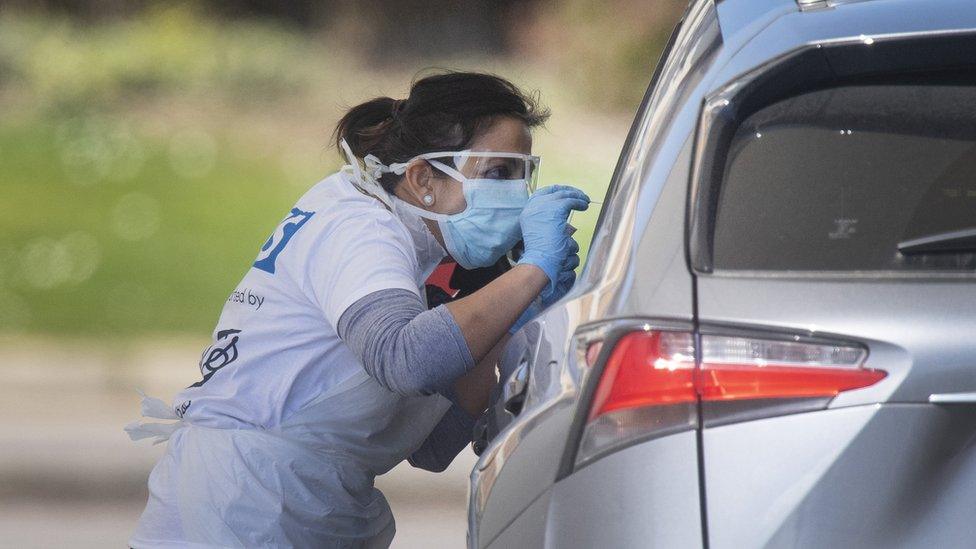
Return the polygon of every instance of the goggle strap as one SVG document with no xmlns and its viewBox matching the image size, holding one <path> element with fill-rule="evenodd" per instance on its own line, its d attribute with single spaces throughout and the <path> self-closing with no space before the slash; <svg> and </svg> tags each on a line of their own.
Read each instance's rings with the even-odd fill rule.
<svg viewBox="0 0 976 549">
<path fill-rule="evenodd" d="M 467 179 L 464 175 L 455 169 L 443 163 L 436 160 L 428 159 L 427 162 L 434 166 L 439 170 L 445 173 L 463 184 Z"/>
</svg>

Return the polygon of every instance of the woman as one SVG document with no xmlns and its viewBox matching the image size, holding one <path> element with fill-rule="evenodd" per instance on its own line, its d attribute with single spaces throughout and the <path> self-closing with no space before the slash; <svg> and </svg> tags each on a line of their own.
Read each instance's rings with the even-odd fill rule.
<svg viewBox="0 0 976 549">
<path fill-rule="evenodd" d="M 539 159 L 531 156 L 531 131 L 548 116 L 511 83 L 492 75 L 446 72 L 415 81 L 406 100 L 379 98 L 352 108 L 337 125 L 337 143 L 350 165 L 308 190 L 277 228 L 223 309 L 212 344 L 201 356 L 201 379 L 176 396 L 172 412 L 157 399 L 143 399 L 143 415 L 179 419 L 177 423 L 128 426 L 132 438 L 154 436 L 170 444 L 149 477 L 149 501 L 130 544 L 134 547 L 213 546 L 387 547 L 396 531 L 389 506 L 372 481 L 406 458 L 417 467 L 441 472 L 469 441 L 474 418 L 484 410 L 495 377 L 492 351 L 532 313 L 532 303 L 548 304 L 567 292 L 580 259 L 565 222 L 571 209 L 586 209 L 589 198 L 571 187 L 548 187 L 530 195 Z M 525 249 L 517 264 L 471 295 L 427 310 L 424 283 L 438 263 L 452 259 L 467 270 L 493 265 L 521 239 Z"/>
</svg>

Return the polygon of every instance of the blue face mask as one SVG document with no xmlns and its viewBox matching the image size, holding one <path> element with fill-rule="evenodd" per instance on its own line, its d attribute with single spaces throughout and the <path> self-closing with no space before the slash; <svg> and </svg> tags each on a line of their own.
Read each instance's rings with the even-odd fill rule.
<svg viewBox="0 0 976 549">
<path fill-rule="evenodd" d="M 467 206 L 462 212 L 455 214 L 440 214 L 419 208 L 401 200 L 397 200 L 397 207 L 404 207 L 420 217 L 436 221 L 442 233 L 446 250 L 461 267 L 469 269 L 492 266 L 521 239 L 519 216 L 528 199 L 528 182 L 524 180 L 469 179 L 464 178 L 461 182 Z"/>
</svg>

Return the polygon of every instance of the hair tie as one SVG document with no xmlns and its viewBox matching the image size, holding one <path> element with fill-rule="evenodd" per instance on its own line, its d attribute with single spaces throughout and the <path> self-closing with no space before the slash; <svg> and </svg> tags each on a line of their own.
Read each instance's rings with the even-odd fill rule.
<svg viewBox="0 0 976 549">
<path fill-rule="evenodd" d="M 391 109 L 391 117 L 395 119 L 403 108 L 407 101 L 406 99 L 394 99 Z"/>
</svg>

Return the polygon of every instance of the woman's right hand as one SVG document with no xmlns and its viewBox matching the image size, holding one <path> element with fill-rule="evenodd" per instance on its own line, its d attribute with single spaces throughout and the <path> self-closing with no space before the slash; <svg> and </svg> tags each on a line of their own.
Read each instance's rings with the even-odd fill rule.
<svg viewBox="0 0 976 549">
<path fill-rule="evenodd" d="M 552 292 L 559 280 L 559 274 L 568 257 L 579 249 L 569 234 L 567 220 L 571 210 L 587 210 L 590 198 L 580 190 L 570 186 L 556 185 L 539 189 L 529 199 L 520 216 L 520 222 L 525 250 L 518 263 L 535 265 L 545 272 L 550 282 L 547 290 Z"/>
</svg>

